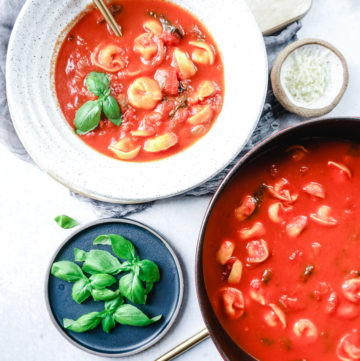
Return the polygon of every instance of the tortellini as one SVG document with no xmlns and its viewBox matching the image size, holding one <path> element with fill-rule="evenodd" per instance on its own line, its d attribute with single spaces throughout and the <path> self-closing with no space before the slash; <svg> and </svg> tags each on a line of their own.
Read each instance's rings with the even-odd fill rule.
<svg viewBox="0 0 360 361">
<path fill-rule="evenodd" d="M 191 124 L 194 125 L 203 124 L 208 122 L 212 120 L 213 115 L 213 111 L 210 105 L 205 105 L 203 106 L 197 106 L 196 109 L 196 113 L 190 117 L 189 117 L 187 121 Z"/>
<path fill-rule="evenodd" d="M 193 61 L 196 63 L 203 65 L 213 65 L 215 61 L 215 55 L 214 51 L 211 46 L 207 43 L 203 41 L 191 41 L 188 43 L 196 48 L 192 51 L 192 52 L 191 56 Z"/>
<path fill-rule="evenodd" d="M 116 72 L 121 70 L 127 66 L 127 64 L 124 51 L 121 47 L 116 44 L 112 43 L 109 44 L 101 43 L 95 49 L 92 55 L 92 60 L 95 65 L 109 72 Z"/>
<path fill-rule="evenodd" d="M 144 146 L 144 150 L 147 152 L 158 152 L 166 150 L 177 144 L 178 140 L 177 136 L 173 133 L 171 132 L 167 132 L 163 134 L 152 138 L 150 138 L 145 142 Z"/>
<path fill-rule="evenodd" d="M 128 94 L 129 103 L 133 106 L 137 108 L 144 109 L 153 109 L 162 98 L 162 93 L 158 84 L 155 80 L 148 77 L 139 77 L 129 86 L 127 94 Z"/>
<path fill-rule="evenodd" d="M 122 139 L 116 143 L 110 146 L 109 149 L 119 158 L 123 160 L 129 160 L 135 158 L 141 150 L 141 146 L 135 146 L 133 142 L 132 142 L 130 138 L 127 137 Z"/>
<path fill-rule="evenodd" d="M 196 74 L 197 70 L 196 66 L 193 63 L 189 57 L 188 54 L 178 48 L 174 48 L 174 62 L 179 72 L 179 74 L 182 79 L 186 79 L 190 78 Z"/>
</svg>

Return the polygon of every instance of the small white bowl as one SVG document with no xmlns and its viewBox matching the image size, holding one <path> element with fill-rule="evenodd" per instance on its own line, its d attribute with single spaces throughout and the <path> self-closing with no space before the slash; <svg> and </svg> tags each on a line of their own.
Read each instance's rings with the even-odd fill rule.
<svg viewBox="0 0 360 361">
<path fill-rule="evenodd" d="M 271 72 L 271 80 L 273 91 L 275 96 L 284 108 L 291 112 L 299 115 L 303 117 L 315 117 L 323 115 L 331 111 L 338 103 L 342 97 L 347 87 L 348 81 L 348 69 L 345 59 L 338 49 L 329 43 L 319 39 L 308 38 L 297 41 L 287 46 L 278 56 Z M 288 90 L 285 85 L 284 74 L 294 52 L 303 47 L 307 47 L 310 52 L 328 51 L 328 61 L 330 78 L 330 82 L 323 95 L 322 95 L 311 103 L 305 105 L 294 99 Z"/>
<path fill-rule="evenodd" d="M 243 0 L 220 1 L 216 0 L 172 0 L 198 17 L 211 32 L 220 50 L 225 70 L 225 96 L 222 112 L 209 132 L 191 147 L 166 159 L 146 163 L 124 162 L 104 156 L 88 146 L 75 135 L 63 116 L 54 91 L 54 65 L 51 61 L 54 50 L 59 48 L 58 40 L 63 40 L 66 34 L 63 30 L 90 4 L 91 0 L 28 0 L 19 15 L 10 40 L 7 61 L 7 98 L 14 125 L 19 136 L 26 149 L 41 169 L 69 188 L 80 194 L 99 200 L 118 203 L 137 203 L 177 195 L 193 188 L 211 178 L 225 167 L 242 149 L 256 125 L 262 110 L 266 92 L 268 75 L 266 54 L 262 36 L 250 11 Z"/>
</svg>

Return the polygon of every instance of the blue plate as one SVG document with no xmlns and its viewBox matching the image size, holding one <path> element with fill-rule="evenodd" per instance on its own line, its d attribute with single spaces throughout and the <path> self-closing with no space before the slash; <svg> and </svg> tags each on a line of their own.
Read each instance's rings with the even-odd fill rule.
<svg viewBox="0 0 360 361">
<path fill-rule="evenodd" d="M 175 320 L 181 305 L 183 294 L 183 278 L 179 263 L 176 256 L 167 243 L 162 237 L 151 229 L 144 225 L 129 219 L 106 219 L 93 222 L 81 228 L 66 239 L 56 252 L 50 263 L 46 280 L 46 300 L 48 311 L 53 322 L 62 335 L 73 344 L 82 349 L 97 355 L 117 357 L 131 355 L 144 350 L 152 345 L 165 335 Z M 50 273 L 51 266 L 55 261 L 66 260 L 74 261 L 74 247 L 88 251 L 92 249 L 103 249 L 112 253 L 112 248 L 108 246 L 93 246 L 92 241 L 101 234 L 119 234 L 130 240 L 136 247 L 137 254 L 142 259 L 146 258 L 153 261 L 159 266 L 161 278 L 160 282 L 156 283 L 148 298 L 147 305 L 135 305 L 151 318 L 162 313 L 163 316 L 161 320 L 149 326 L 143 327 L 126 326 L 117 324 L 110 334 L 106 334 L 100 326 L 91 331 L 83 333 L 76 333 L 63 328 L 62 323 L 63 318 L 76 319 L 86 313 L 103 310 L 104 302 L 98 302 L 86 300 L 83 304 L 78 304 L 72 299 L 71 292 L 73 284 L 54 277 Z"/>
</svg>

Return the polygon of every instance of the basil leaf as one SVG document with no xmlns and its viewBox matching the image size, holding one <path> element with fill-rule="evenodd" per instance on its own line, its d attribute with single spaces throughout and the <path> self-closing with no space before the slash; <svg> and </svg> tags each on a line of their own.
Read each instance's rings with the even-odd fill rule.
<svg viewBox="0 0 360 361">
<path fill-rule="evenodd" d="M 122 236 L 120 235 L 113 234 L 109 234 L 107 235 L 101 235 L 96 238 L 93 243 L 93 245 L 96 245 L 100 244 L 105 245 L 112 245 L 112 248 L 114 252 L 119 258 L 126 259 L 130 259 L 130 260 L 135 258 L 135 248 L 131 242 Z"/>
<path fill-rule="evenodd" d="M 65 318 L 64 317 L 63 322 L 64 328 L 68 329 L 75 332 L 80 333 L 88 331 L 94 329 L 101 321 L 100 313 L 98 312 L 90 312 L 92 313 L 85 314 L 76 320 L 73 320 Z"/>
<path fill-rule="evenodd" d="M 94 300 L 97 301 L 106 301 L 111 300 L 118 296 L 119 296 L 119 290 L 115 291 L 109 290 L 111 289 L 103 289 L 99 290 L 97 289 L 93 289 L 91 290 L 91 294 Z"/>
<path fill-rule="evenodd" d="M 75 282 L 72 289 L 72 298 L 79 304 L 80 304 L 84 301 L 90 296 L 89 286 L 89 279 L 85 278 Z"/>
<path fill-rule="evenodd" d="M 117 126 L 121 125 L 122 118 L 122 114 L 119 106 L 116 100 L 113 96 L 109 95 L 103 100 L 103 111 L 106 116 L 111 122 Z"/>
<path fill-rule="evenodd" d="M 83 267 L 82 267 L 84 271 L 91 274 L 106 273 L 111 274 L 115 274 L 119 273 L 121 265 L 117 258 L 116 258 L 106 251 L 100 250 L 92 250 L 89 252 L 85 252 L 74 248 L 75 259 L 78 261 L 84 261 Z"/>
<path fill-rule="evenodd" d="M 69 229 L 74 227 L 78 225 L 79 224 L 77 221 L 70 217 L 66 215 L 60 215 L 54 218 L 54 219 L 57 224 L 61 227 L 65 229 Z"/>
<path fill-rule="evenodd" d="M 115 320 L 119 323 L 123 325 L 140 326 L 146 326 L 158 321 L 163 315 L 158 315 L 158 316 L 151 318 L 147 316 L 140 310 L 134 306 L 129 304 L 125 304 L 118 307 L 113 316 Z"/>
<path fill-rule="evenodd" d="M 124 303 L 124 300 L 122 296 L 121 295 L 109 301 L 106 301 L 104 307 L 105 305 L 105 310 L 111 314 L 114 313 L 117 308 Z"/>
<path fill-rule="evenodd" d="M 77 110 L 76 115 L 74 120 L 74 124 L 76 128 L 76 133 L 81 134 L 79 135 L 85 134 L 94 129 L 98 126 L 100 119 L 102 107 L 102 101 L 96 100 L 94 101 L 89 101 L 85 103 Z"/>
<path fill-rule="evenodd" d="M 108 75 L 104 73 L 96 72 L 92 72 L 87 75 L 86 80 L 86 85 L 88 90 L 92 93 L 98 96 L 102 95 L 109 87 L 110 85 L 110 79 Z"/>
<path fill-rule="evenodd" d="M 74 248 L 74 253 L 75 261 L 80 262 L 82 262 L 86 260 L 86 252 L 77 248 Z"/>
<path fill-rule="evenodd" d="M 136 263 L 140 267 L 139 277 L 140 279 L 145 282 L 149 282 L 154 283 L 159 281 L 160 279 L 160 274 L 158 266 L 152 261 L 146 259 Z"/>
<path fill-rule="evenodd" d="M 143 286 L 138 276 L 131 272 L 121 278 L 119 284 L 120 293 L 123 295 L 132 302 L 134 303 L 141 304 L 145 304 L 146 300 L 146 296 L 144 292 Z"/>
<path fill-rule="evenodd" d="M 111 331 L 115 326 L 115 321 L 112 315 L 108 314 L 102 319 L 102 327 L 104 332 L 108 333 L 112 332 Z"/>
<path fill-rule="evenodd" d="M 95 274 L 90 277 L 91 285 L 93 287 L 97 289 L 103 289 L 106 287 L 110 286 L 118 281 L 117 280 L 115 277 L 114 277 L 108 274 Z"/>
<path fill-rule="evenodd" d="M 53 264 L 51 270 L 51 274 L 56 277 L 66 281 L 69 282 L 74 282 L 79 280 L 85 277 L 84 274 L 81 269 L 78 265 L 70 261 L 58 261 Z"/>
<path fill-rule="evenodd" d="M 146 295 L 150 293 L 153 288 L 154 283 L 152 282 L 146 282 L 146 287 L 145 291 L 144 291 Z"/>
</svg>

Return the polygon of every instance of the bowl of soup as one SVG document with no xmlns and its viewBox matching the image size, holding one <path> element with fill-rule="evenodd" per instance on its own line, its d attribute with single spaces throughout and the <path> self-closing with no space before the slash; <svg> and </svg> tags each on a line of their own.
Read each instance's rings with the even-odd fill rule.
<svg viewBox="0 0 360 361">
<path fill-rule="evenodd" d="M 255 127 L 262 110 L 267 86 L 267 62 L 263 39 L 252 15 L 244 1 L 227 1 L 225 5 L 217 1 L 164 0 L 108 0 L 107 5 L 121 30 L 122 36 L 117 37 L 90 0 L 53 2 L 49 0 L 30 0 L 25 4 L 14 28 L 9 45 L 7 68 L 7 91 L 9 107 L 16 131 L 29 154 L 40 167 L 57 180 L 78 193 L 103 201 L 127 203 L 138 203 L 180 194 L 199 185 L 221 171 L 241 150 Z"/>
<path fill-rule="evenodd" d="M 203 222 L 198 245 L 196 271 L 198 296 L 203 316 L 214 342 L 225 360 L 256 360 L 263 361 L 286 360 L 331 360 L 354 361 L 360 359 L 360 266 L 359 259 L 360 233 L 359 229 L 360 209 L 360 120 L 356 118 L 331 118 L 307 121 L 286 129 L 262 142 L 241 159 L 224 180 L 211 201 Z"/>
</svg>

